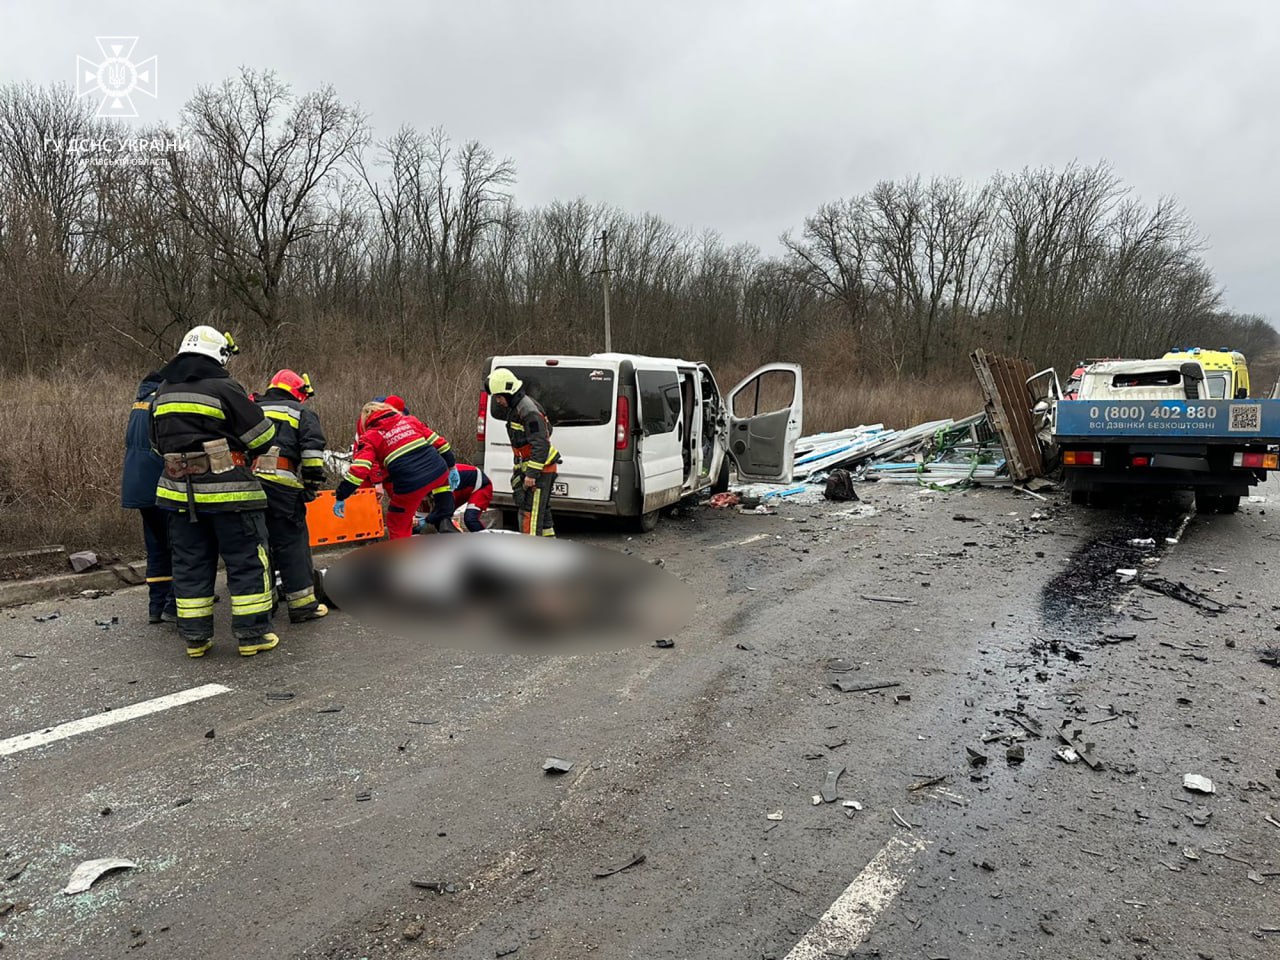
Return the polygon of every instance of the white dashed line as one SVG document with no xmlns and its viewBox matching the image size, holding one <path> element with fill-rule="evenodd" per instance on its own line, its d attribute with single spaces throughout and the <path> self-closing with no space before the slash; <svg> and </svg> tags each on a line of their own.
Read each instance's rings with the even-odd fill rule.
<svg viewBox="0 0 1280 960">
<path fill-rule="evenodd" d="M 864 941 L 879 916 L 893 901 L 905 886 L 907 869 L 916 855 L 924 849 L 925 843 L 922 838 L 897 836 L 890 840 L 834 902 L 827 911 L 786 956 L 785 960 L 817 960 L 850 954 Z"/>
<path fill-rule="evenodd" d="M 80 734 L 100 729 L 225 693 L 230 692 L 230 688 L 219 684 L 208 684 L 108 711 L 103 713 L 64 723 L 39 731 L 13 737 L 0 741 L 0 757 L 6 756 L 45 745 Z"/>
</svg>

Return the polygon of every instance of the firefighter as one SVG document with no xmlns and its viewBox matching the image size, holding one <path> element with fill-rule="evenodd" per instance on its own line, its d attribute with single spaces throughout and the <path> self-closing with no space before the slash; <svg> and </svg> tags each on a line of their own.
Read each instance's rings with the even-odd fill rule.
<svg viewBox="0 0 1280 960">
<path fill-rule="evenodd" d="M 493 487 L 489 478 L 479 467 L 459 463 L 455 466 L 461 480 L 454 491 L 455 514 L 458 509 L 463 508 L 462 526 L 469 532 L 481 532 L 486 529 L 482 521 L 482 515 L 490 506 L 493 494 Z M 428 497 L 432 509 L 423 522 L 414 532 L 421 532 L 428 525 L 435 526 L 439 519 L 433 497 Z"/>
<path fill-rule="evenodd" d="M 512 492 L 520 518 L 520 532 L 536 536 L 555 537 L 550 501 L 551 492 L 561 458 L 552 441 L 552 427 L 541 405 L 525 392 L 522 381 L 508 368 L 496 368 L 489 375 L 485 388 L 493 398 L 493 416 L 504 421 L 513 453 Z"/>
<path fill-rule="evenodd" d="M 151 402 L 161 382 L 160 373 L 154 372 L 146 375 L 139 385 L 127 423 L 122 481 L 122 506 L 127 509 L 136 509 L 141 517 L 146 555 L 146 582 L 148 586 L 148 614 L 150 623 L 176 622 L 176 618 L 167 513 L 156 505 L 156 489 L 164 460 L 152 450 L 150 439 Z"/>
<path fill-rule="evenodd" d="M 345 514 L 345 500 L 369 478 L 378 467 L 384 469 L 391 484 L 386 523 L 390 540 L 411 536 L 416 507 L 430 494 L 434 496 L 436 508 L 446 519 L 435 524 L 438 532 L 454 532 L 448 520 L 455 509 L 449 475 L 457 463 L 451 450 L 439 451 L 419 421 L 403 415 L 387 403 L 374 401 L 364 405 L 358 423 L 359 434 L 351 466 L 336 490 L 333 513 L 342 518 Z"/>
<path fill-rule="evenodd" d="M 203 657 L 212 646 L 214 593 L 218 556 L 224 561 L 231 600 L 232 626 L 242 657 L 272 649 L 280 642 L 270 623 L 274 596 L 267 550 L 266 495 L 251 469 L 251 458 L 268 450 L 276 428 L 225 369 L 228 359 L 239 351 L 230 335 L 203 324 L 192 329 L 183 337 L 177 356 L 159 372 L 163 380 L 152 403 L 152 444 L 165 461 L 156 489 L 157 504 L 168 511 L 178 623 L 189 657 Z"/>
<path fill-rule="evenodd" d="M 309 375 L 283 368 L 274 375 L 267 390 L 257 397 L 257 404 L 277 428 L 271 447 L 254 462 L 254 474 L 262 482 L 268 505 L 266 515 L 273 585 L 279 578 L 291 623 L 299 623 L 324 617 L 329 609 L 316 598 L 306 507 L 325 480 L 323 458 L 326 442 L 318 417 L 303 404 L 315 394 Z"/>
</svg>

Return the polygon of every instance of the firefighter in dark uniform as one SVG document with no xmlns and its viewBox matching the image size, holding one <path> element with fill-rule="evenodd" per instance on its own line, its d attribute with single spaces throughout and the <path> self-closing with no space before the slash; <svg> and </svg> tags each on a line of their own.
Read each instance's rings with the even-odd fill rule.
<svg viewBox="0 0 1280 960">
<path fill-rule="evenodd" d="M 184 335 L 177 356 L 159 372 L 163 379 L 152 405 L 153 448 L 165 459 L 156 492 L 157 505 L 170 511 L 169 528 L 178 623 L 189 656 L 201 657 L 212 647 L 215 579 L 219 554 L 224 561 L 231 600 L 232 628 L 244 657 L 274 648 L 280 640 L 270 626 L 274 594 L 267 551 L 266 495 L 251 470 L 251 458 L 269 449 L 276 428 L 225 369 L 226 361 L 238 351 L 231 337 L 203 324 Z"/>
<path fill-rule="evenodd" d="M 493 400 L 493 416 L 504 421 L 513 453 L 512 491 L 519 517 L 521 533 L 554 538 L 555 532 L 550 503 L 552 488 L 561 458 L 552 441 L 552 427 L 542 407 L 524 391 L 523 382 L 508 368 L 496 368 L 489 375 L 486 387 Z"/>
<path fill-rule="evenodd" d="M 163 460 L 152 448 L 150 436 L 151 402 L 161 382 L 159 372 L 152 372 L 145 376 L 139 386 L 127 424 L 122 480 L 122 507 L 138 510 L 142 522 L 146 555 L 146 581 L 148 588 L 149 623 L 175 622 L 176 618 L 169 542 L 167 512 L 156 506 L 156 488 L 163 466 Z"/>
<path fill-rule="evenodd" d="M 255 398 L 258 405 L 275 426 L 275 435 L 266 453 L 259 455 L 254 464 L 254 473 L 261 482 L 267 498 L 266 520 L 274 584 L 278 574 L 291 623 L 298 623 L 325 617 L 329 609 L 316 599 L 313 564 L 310 547 L 306 505 L 325 480 L 323 458 L 326 442 L 318 417 L 303 404 L 315 393 L 309 377 L 284 368 L 275 374 L 267 390 Z"/>
</svg>

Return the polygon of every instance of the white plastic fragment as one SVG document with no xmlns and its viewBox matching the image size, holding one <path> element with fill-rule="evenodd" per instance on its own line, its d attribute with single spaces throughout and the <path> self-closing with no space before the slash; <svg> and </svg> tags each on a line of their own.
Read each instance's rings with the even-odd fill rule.
<svg viewBox="0 0 1280 960">
<path fill-rule="evenodd" d="M 1206 794 L 1212 794 L 1216 793 L 1216 788 L 1210 778 L 1195 774 L 1185 774 L 1183 781 L 1183 788 L 1189 791 Z"/>
<path fill-rule="evenodd" d="M 850 808 L 856 811 L 863 811 L 863 806 L 859 801 L 853 800 L 847 800 L 843 802 L 843 807 Z"/>
<path fill-rule="evenodd" d="M 783 809 L 779 809 L 771 813 L 767 814 L 766 819 L 772 821 L 781 821 L 783 818 Z"/>
<path fill-rule="evenodd" d="M 1155 545 L 1155 541 L 1154 538 L 1135 538 L 1128 541 L 1129 546 L 1141 546 L 1146 547 Z"/>
<path fill-rule="evenodd" d="M 1115 572 L 1118 577 L 1120 577 L 1122 582 L 1127 582 L 1136 578 L 1138 571 L 1132 568 L 1118 568 Z"/>
<path fill-rule="evenodd" d="M 105 874 L 116 870 L 136 868 L 137 864 L 130 860 L 119 858 L 101 858 L 82 862 L 76 867 L 72 874 L 67 886 L 62 892 L 67 895 L 73 895 L 88 891 L 97 880 Z"/>
<path fill-rule="evenodd" d="M 814 806 L 818 806 L 822 805 L 823 801 L 821 795 L 813 795 L 811 799 Z"/>
<path fill-rule="evenodd" d="M 1074 764 L 1079 762 L 1081 758 L 1077 752 L 1072 748 L 1068 746 L 1055 750 L 1054 754 L 1057 758 L 1068 764 Z"/>
</svg>

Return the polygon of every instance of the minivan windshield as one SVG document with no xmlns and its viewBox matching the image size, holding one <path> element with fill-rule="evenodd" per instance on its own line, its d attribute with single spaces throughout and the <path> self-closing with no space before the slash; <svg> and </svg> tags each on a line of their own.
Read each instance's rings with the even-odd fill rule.
<svg viewBox="0 0 1280 960">
<path fill-rule="evenodd" d="M 613 418 L 615 379 L 615 371 L 606 367 L 594 368 L 576 368 L 564 366 L 516 366 L 510 368 L 523 381 L 525 391 L 541 404 L 553 428 L 579 426 L 598 426 L 610 423 Z"/>
</svg>

